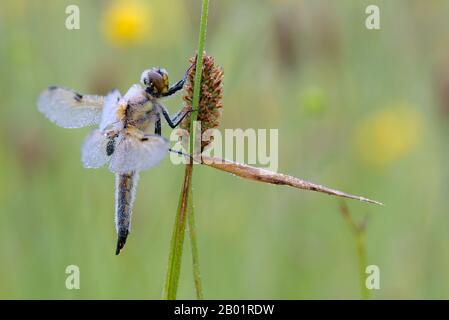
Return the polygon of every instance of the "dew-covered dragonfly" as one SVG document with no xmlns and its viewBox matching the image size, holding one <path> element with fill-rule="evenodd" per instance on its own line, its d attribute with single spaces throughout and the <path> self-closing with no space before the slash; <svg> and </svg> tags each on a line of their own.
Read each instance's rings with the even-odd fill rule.
<svg viewBox="0 0 449 320">
<path fill-rule="evenodd" d="M 169 143 L 161 134 L 161 118 L 163 117 L 171 128 L 176 128 L 190 111 L 184 108 L 171 117 L 164 105 L 160 102 L 161 98 L 169 96 L 182 89 L 187 78 L 188 70 L 183 79 L 169 87 L 168 74 L 165 69 L 153 68 L 144 71 L 141 76 L 141 84 L 134 84 L 123 97 L 116 88 L 105 96 L 89 95 L 84 95 L 70 89 L 57 86 L 52 86 L 40 94 L 37 102 L 38 110 L 54 123 L 63 128 L 79 128 L 87 126 L 99 125 L 97 129 L 91 131 L 86 138 L 82 147 L 81 154 L 82 163 L 87 168 L 99 168 L 108 163 L 109 170 L 116 174 L 116 188 L 115 221 L 117 236 L 116 254 L 118 255 L 125 244 L 130 230 L 132 209 L 139 172 L 150 168 L 156 165 L 164 159 L 169 150 Z"/>
</svg>

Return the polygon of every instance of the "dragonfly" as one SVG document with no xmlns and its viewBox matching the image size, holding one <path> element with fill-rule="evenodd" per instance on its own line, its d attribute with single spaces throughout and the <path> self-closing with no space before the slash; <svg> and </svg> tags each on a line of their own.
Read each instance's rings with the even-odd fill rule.
<svg viewBox="0 0 449 320">
<path fill-rule="evenodd" d="M 116 175 L 115 192 L 115 225 L 117 234 L 116 255 L 124 248 L 131 226 L 132 209 L 138 180 L 139 172 L 154 167 L 162 161 L 170 150 L 168 140 L 162 136 L 161 120 L 163 117 L 171 128 L 176 128 L 191 111 L 186 106 L 172 116 L 161 102 L 161 99 L 170 96 L 183 89 L 191 66 L 181 80 L 170 86 L 168 74 L 166 69 L 155 67 L 142 72 L 140 82 L 131 86 L 123 97 L 117 89 L 112 90 L 105 96 L 81 94 L 71 89 L 53 85 L 41 93 L 37 101 L 38 110 L 58 126 L 65 128 L 78 128 L 99 125 L 87 135 L 81 149 L 81 159 L 85 168 L 99 168 L 107 164 L 110 171 Z"/>
</svg>

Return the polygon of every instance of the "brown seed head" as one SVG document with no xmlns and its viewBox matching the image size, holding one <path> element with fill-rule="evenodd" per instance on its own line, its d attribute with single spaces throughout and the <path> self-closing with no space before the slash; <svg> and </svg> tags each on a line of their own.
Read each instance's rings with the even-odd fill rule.
<svg viewBox="0 0 449 320">
<path fill-rule="evenodd" d="M 201 133 L 203 133 L 209 129 L 215 128 L 219 126 L 222 114 L 223 71 L 221 67 L 216 66 L 213 58 L 203 53 L 202 79 L 201 84 L 200 99 L 198 109 L 198 116 L 197 121 L 201 121 Z M 195 69 L 193 66 L 188 75 L 188 80 L 185 87 L 185 94 L 183 98 L 187 105 L 188 110 L 192 108 L 192 107 L 195 73 Z M 182 128 L 189 131 L 190 127 L 191 117 L 187 116 L 180 126 Z M 213 140 L 213 136 L 209 141 L 202 141 L 201 150 L 203 150 Z M 194 57 L 189 60 L 194 67 L 196 64 L 196 57 Z"/>
</svg>

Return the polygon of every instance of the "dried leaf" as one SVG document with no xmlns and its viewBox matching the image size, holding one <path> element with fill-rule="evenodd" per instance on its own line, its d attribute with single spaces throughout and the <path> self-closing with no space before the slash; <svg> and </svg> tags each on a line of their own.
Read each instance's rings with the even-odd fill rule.
<svg viewBox="0 0 449 320">
<path fill-rule="evenodd" d="M 300 189 L 314 191 L 345 198 L 357 200 L 368 203 L 380 205 L 384 205 L 380 202 L 363 197 L 350 194 L 300 179 L 292 176 L 274 172 L 261 168 L 254 167 L 215 157 L 211 157 L 202 155 L 202 164 L 227 172 L 246 179 L 273 184 L 278 185 L 286 185 Z"/>
</svg>

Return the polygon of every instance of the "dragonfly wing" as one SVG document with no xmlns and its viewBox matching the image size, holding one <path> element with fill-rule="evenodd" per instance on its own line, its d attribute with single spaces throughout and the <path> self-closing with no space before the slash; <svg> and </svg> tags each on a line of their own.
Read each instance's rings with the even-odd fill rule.
<svg viewBox="0 0 449 320">
<path fill-rule="evenodd" d="M 37 101 L 38 110 L 44 114 L 48 119 L 60 126 L 66 128 L 78 128 L 98 124 L 100 123 L 102 109 L 104 97 L 92 95 L 83 95 L 66 88 L 53 86 L 42 92 Z"/>
<path fill-rule="evenodd" d="M 81 152 L 82 156 L 81 156 L 84 167 L 89 168 L 98 168 L 104 165 L 111 158 L 107 154 L 107 145 L 109 140 L 100 130 L 96 129 L 92 130 L 85 140 Z"/>
<path fill-rule="evenodd" d="M 118 115 L 119 106 L 119 102 L 121 97 L 120 92 L 116 89 L 112 90 L 105 98 L 104 103 L 99 129 L 104 130 L 115 124 L 119 122 Z"/>
<path fill-rule="evenodd" d="M 122 134 L 118 137 L 116 147 L 111 159 L 109 167 L 110 171 L 117 173 L 128 173 L 136 171 L 140 171 L 148 169 L 156 165 L 164 159 L 169 149 L 169 144 L 166 138 L 156 135 L 131 134 L 129 133 Z"/>
</svg>

